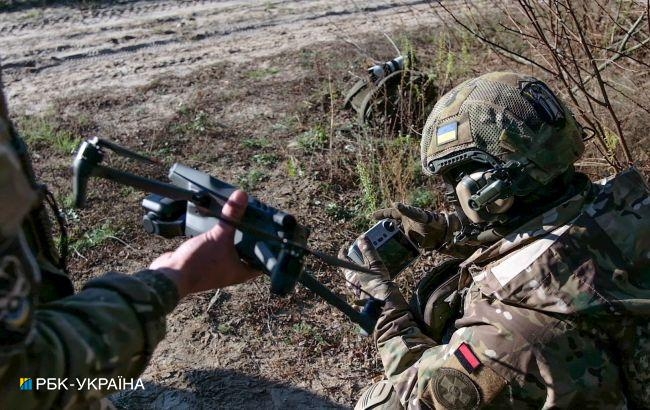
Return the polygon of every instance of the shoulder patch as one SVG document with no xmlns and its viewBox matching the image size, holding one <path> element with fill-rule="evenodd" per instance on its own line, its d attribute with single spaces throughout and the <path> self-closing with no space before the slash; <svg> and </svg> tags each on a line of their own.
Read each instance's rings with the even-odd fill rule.
<svg viewBox="0 0 650 410">
<path fill-rule="evenodd" d="M 460 363 L 465 369 L 468 373 L 472 373 L 483 365 L 472 349 L 466 342 L 462 342 L 459 346 L 454 353 L 456 357 Z"/>
<path fill-rule="evenodd" d="M 478 388 L 468 375 L 456 369 L 441 367 L 428 385 L 434 398 L 443 408 L 463 410 L 466 409 L 475 409 L 479 407 L 480 401 L 480 394 Z"/>
</svg>

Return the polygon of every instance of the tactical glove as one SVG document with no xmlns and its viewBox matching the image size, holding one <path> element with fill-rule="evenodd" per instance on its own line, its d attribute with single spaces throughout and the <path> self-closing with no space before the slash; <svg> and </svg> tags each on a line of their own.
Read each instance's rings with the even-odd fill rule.
<svg viewBox="0 0 650 410">
<path fill-rule="evenodd" d="M 421 248 L 428 249 L 438 248 L 447 241 L 448 225 L 447 218 L 444 213 L 429 212 L 422 209 L 397 202 L 393 203 L 393 207 L 379 210 L 373 213 L 372 218 L 379 220 L 389 218 L 400 221 L 408 238 Z"/>
<path fill-rule="evenodd" d="M 389 272 L 380 258 L 377 252 L 368 239 L 363 236 L 359 238 L 359 246 L 364 262 L 363 266 L 373 271 L 373 273 L 360 272 L 347 269 L 342 269 L 348 283 L 348 286 L 358 300 L 368 299 L 369 295 L 381 300 L 385 299 L 390 282 Z M 343 247 L 339 253 L 339 258 L 351 261 L 347 256 L 347 247 Z M 361 289 L 365 292 L 364 294 Z"/>
</svg>

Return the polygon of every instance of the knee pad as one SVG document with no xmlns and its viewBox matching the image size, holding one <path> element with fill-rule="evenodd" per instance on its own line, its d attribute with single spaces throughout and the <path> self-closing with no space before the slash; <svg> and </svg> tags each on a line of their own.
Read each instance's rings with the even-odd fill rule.
<svg viewBox="0 0 650 410">
<path fill-rule="evenodd" d="M 356 405 L 354 410 L 358 410 L 403 409 L 397 393 L 391 383 L 386 380 L 383 380 L 372 385 L 362 393 L 362 395 Z"/>
</svg>

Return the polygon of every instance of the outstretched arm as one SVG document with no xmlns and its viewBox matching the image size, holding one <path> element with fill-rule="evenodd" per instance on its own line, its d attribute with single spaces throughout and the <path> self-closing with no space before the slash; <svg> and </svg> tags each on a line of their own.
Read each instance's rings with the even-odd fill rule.
<svg viewBox="0 0 650 410">
<path fill-rule="evenodd" d="M 131 275 L 111 273 L 89 281 L 80 293 L 39 307 L 36 297 L 38 282 L 34 261 L 21 233 L 3 243 L 0 270 L 0 408 L 44 408 L 84 404 L 111 393 L 106 390 L 79 390 L 76 378 L 109 378 L 130 381 L 142 372 L 155 348 L 165 333 L 165 316 L 174 308 L 180 297 L 191 293 L 242 282 L 255 276 L 258 272 L 239 261 L 233 245 L 234 228 L 219 223 L 213 230 L 184 242 L 178 249 L 155 260 L 150 269 Z M 222 211 L 228 218 L 237 219 L 244 213 L 247 195 L 236 191 Z M 36 378 L 68 379 L 66 383 L 67 389 L 46 390 L 46 386 L 37 386 Z M 19 391 L 19 380 L 26 377 L 33 378 L 33 391 Z"/>
</svg>

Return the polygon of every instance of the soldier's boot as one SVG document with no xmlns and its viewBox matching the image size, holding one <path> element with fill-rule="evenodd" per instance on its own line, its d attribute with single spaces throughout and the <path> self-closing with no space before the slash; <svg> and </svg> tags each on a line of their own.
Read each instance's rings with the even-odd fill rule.
<svg viewBox="0 0 650 410">
<path fill-rule="evenodd" d="M 383 380 L 372 385 L 363 392 L 354 409 L 355 410 L 399 410 L 403 409 L 393 385 L 386 380 Z"/>
</svg>

